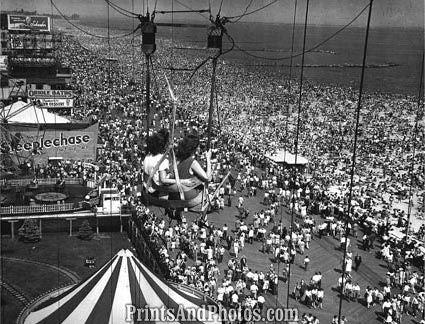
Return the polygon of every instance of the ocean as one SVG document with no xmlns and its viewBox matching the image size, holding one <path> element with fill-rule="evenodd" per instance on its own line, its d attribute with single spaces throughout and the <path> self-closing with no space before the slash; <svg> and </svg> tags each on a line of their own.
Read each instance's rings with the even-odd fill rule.
<svg viewBox="0 0 425 324">
<path fill-rule="evenodd" d="M 366 69 L 364 87 L 365 91 L 406 95 L 417 95 L 418 91 L 423 47 L 423 29 L 382 28 L 371 28 L 369 36 L 367 59 L 368 68 Z M 289 76 L 289 72 L 291 47 L 292 25 L 284 24 L 245 23 L 226 24 L 226 29 L 236 43 L 236 47 L 222 58 L 227 62 L 242 66 L 259 73 L 268 71 L 277 72 L 285 79 Z M 365 36 L 365 28 L 348 27 L 336 36 L 312 52 L 305 54 L 304 80 L 332 85 L 347 86 L 355 88 L 359 86 Z M 157 38 L 172 39 L 178 44 L 183 44 L 183 49 L 175 49 L 175 51 L 187 51 L 188 55 L 194 55 L 206 47 L 207 30 L 202 28 L 168 27 L 158 26 Z M 341 28 L 340 26 L 329 26 L 309 25 L 307 28 L 306 49 L 310 49 L 324 40 Z M 133 25 L 132 18 L 110 18 L 110 24 L 111 28 L 123 30 L 131 30 Z M 294 54 L 302 52 L 303 25 L 296 25 L 295 31 Z M 84 25 L 94 27 L 107 27 L 106 18 L 86 18 L 79 22 Z M 301 55 L 293 59 L 292 77 L 298 80 L 300 75 Z M 231 48 L 231 42 L 224 36 L 224 50 Z M 247 55 L 246 52 L 262 58 L 257 58 Z M 288 58 L 283 60 L 276 60 L 276 58 Z M 177 61 L 175 66 L 179 67 Z"/>
</svg>

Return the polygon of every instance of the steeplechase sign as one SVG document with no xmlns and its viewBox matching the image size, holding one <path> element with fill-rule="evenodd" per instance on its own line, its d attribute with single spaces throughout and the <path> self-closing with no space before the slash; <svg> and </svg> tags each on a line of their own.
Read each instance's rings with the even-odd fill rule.
<svg viewBox="0 0 425 324">
<path fill-rule="evenodd" d="M 1 150 L 2 154 L 7 154 L 10 158 L 16 162 L 21 163 L 26 156 L 37 164 L 47 164 L 49 157 L 61 157 L 65 160 L 95 160 L 96 156 L 98 135 L 98 123 L 92 125 L 84 124 L 55 124 L 45 124 L 41 130 L 36 124 L 34 127 L 14 125 L 6 125 L 7 131 L 1 142 Z"/>
<path fill-rule="evenodd" d="M 51 30 L 51 26 L 50 17 L 46 16 L 34 16 L 10 14 L 8 16 L 8 31 L 29 31 L 50 32 Z"/>
<path fill-rule="evenodd" d="M 82 135 L 68 136 L 61 131 L 60 135 L 52 137 L 47 137 L 43 136 L 36 139 L 36 141 L 31 142 L 27 141 L 22 143 L 17 143 L 15 147 L 16 152 L 28 151 L 32 151 L 45 148 L 60 148 L 69 146 L 80 145 L 84 145 L 88 144 L 91 140 L 91 136 L 87 134 L 86 135 Z"/>
</svg>

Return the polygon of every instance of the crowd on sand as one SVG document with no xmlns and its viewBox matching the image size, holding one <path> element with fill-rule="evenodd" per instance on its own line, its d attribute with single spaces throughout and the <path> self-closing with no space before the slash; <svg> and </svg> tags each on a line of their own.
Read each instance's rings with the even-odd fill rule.
<svg viewBox="0 0 425 324">
<path fill-rule="evenodd" d="M 357 89 L 305 82 L 300 114 L 297 110 L 299 85 L 294 81 L 283 81 L 276 71 L 264 71 L 260 74 L 232 64 L 218 64 L 218 116 L 213 126 L 213 185 L 221 180 L 226 172 L 231 171 L 229 179 L 211 200 L 211 208 L 220 209 L 232 205 L 239 210 L 239 217 L 222 226 L 210 225 L 207 218 L 190 222 L 183 216 L 174 226 L 142 204 L 132 189 L 142 182 L 146 132 L 145 89 L 142 56 L 132 54 L 131 38 L 115 38 L 108 47 L 105 40 L 75 32 L 64 36 L 58 56 L 63 64 L 72 68 L 72 87 L 77 97 L 72 119 L 99 122 L 99 138 L 103 144 L 96 163 L 100 170 L 95 170 L 79 161 L 69 161 L 47 166 L 32 166 L 38 177 L 79 177 L 88 181 L 107 173 L 109 185 L 118 187 L 137 211 L 136 219 L 170 279 L 200 289 L 227 307 L 263 308 L 268 298 L 277 294 L 277 286 L 288 282 L 289 268 L 297 258 L 307 271 L 317 260 L 307 253 L 314 240 L 331 237 L 337 240 L 344 255 L 346 275 L 334 284 L 347 301 L 360 302 L 368 309 L 379 305 L 383 323 L 397 323 L 405 313 L 423 319 L 425 299 L 424 284 L 424 244 L 425 226 L 407 226 L 408 221 L 422 219 L 424 211 L 425 137 L 423 116 L 417 117 L 416 98 L 408 96 L 372 93 L 364 95 L 353 187 L 350 196 L 351 156 L 353 148 L 354 118 L 358 95 Z M 192 66 L 204 58 L 189 53 L 172 51 L 168 41 L 160 39 L 153 66 L 151 131 L 170 127 L 172 103 L 163 74 L 169 74 L 177 98 L 176 137 L 195 131 L 204 139 L 206 135 L 211 70 L 202 67 L 189 81 L 189 75 L 177 71 L 172 74 L 163 68 L 178 63 L 182 66 Z M 319 324 L 314 309 L 322 309 L 325 294 L 332 294 L 322 289 L 322 274 L 318 271 L 293 285 L 292 297 L 312 310 L 302 315 L 302 323 Z M 388 265 L 385 287 L 360 286 L 351 273 L 361 268 L 362 258 L 353 240 L 361 241 L 363 252 L 372 251 Z M 273 162 L 265 156 L 283 149 L 293 152 L 296 143 L 298 154 L 308 159 L 308 164 L 300 168 L 288 168 Z M 251 244 L 259 244 L 261 253 L 269 255 L 274 260 L 267 271 L 257 271 L 244 255 L 244 249 Z M 251 215 L 245 203 L 253 197 L 262 200 L 264 209 Z M 293 226 L 283 226 L 280 211 L 282 206 L 295 215 Z M 338 315 L 328 322 L 337 324 Z"/>
</svg>

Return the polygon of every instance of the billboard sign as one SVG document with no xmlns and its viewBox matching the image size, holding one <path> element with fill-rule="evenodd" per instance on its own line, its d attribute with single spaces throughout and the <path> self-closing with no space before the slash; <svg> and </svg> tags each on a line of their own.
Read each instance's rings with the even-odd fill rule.
<svg viewBox="0 0 425 324">
<path fill-rule="evenodd" d="M 52 125 L 46 124 L 41 131 L 37 123 L 32 127 L 28 125 L 22 126 L 10 124 L 5 126 L 9 136 L 2 136 L 1 147 L 1 154 L 6 154 L 13 160 L 18 161 L 21 156 L 31 155 L 32 152 L 36 152 L 30 159 L 34 158 L 34 163 L 47 164 L 50 157 L 61 157 L 65 160 L 95 160 L 98 136 L 98 123 L 92 125 L 82 124 L 80 129 L 77 124 Z M 7 141 L 7 137 L 13 139 L 13 141 Z"/>
<path fill-rule="evenodd" d="M 74 100 L 72 99 L 53 99 L 39 98 L 41 99 L 36 99 L 40 101 L 40 105 L 44 108 L 73 108 L 74 104 Z"/>
<path fill-rule="evenodd" d="M 28 96 L 29 98 L 40 99 L 72 99 L 74 98 L 74 94 L 73 90 L 39 90 L 33 89 L 35 90 L 29 90 L 28 92 Z"/>
<path fill-rule="evenodd" d="M 33 31 L 50 32 L 51 28 L 50 17 L 46 16 L 33 16 L 9 14 L 8 17 L 8 31 Z"/>
<path fill-rule="evenodd" d="M 41 33 L 33 34 L 9 34 L 9 40 L 8 38 L 7 48 L 13 50 L 21 50 L 26 49 L 26 50 L 30 49 L 35 50 L 52 50 L 55 46 L 56 41 L 51 34 Z"/>
<path fill-rule="evenodd" d="M 0 72 L 4 72 L 8 70 L 8 56 L 4 55 L 0 55 Z"/>
</svg>

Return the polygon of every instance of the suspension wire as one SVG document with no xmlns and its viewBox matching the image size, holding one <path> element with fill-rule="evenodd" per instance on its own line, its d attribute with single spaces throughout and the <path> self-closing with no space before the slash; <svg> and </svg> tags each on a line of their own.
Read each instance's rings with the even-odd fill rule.
<svg viewBox="0 0 425 324">
<path fill-rule="evenodd" d="M 137 15 L 136 14 L 132 12 L 129 14 L 126 12 L 130 12 L 122 8 L 108 0 L 104 0 L 107 4 L 117 12 L 126 17 L 131 18 L 137 17 Z"/>
<path fill-rule="evenodd" d="M 145 104 L 146 118 L 146 131 L 147 135 L 146 137 L 147 139 L 150 135 L 149 134 L 149 130 L 151 121 L 150 118 L 151 112 L 150 105 L 151 101 L 150 94 L 150 71 L 149 56 L 151 55 L 145 55 L 146 71 L 146 85 L 145 83 L 146 89 L 145 98 L 146 106 Z"/>
<path fill-rule="evenodd" d="M 239 17 L 239 18 L 234 21 L 232 21 L 232 23 L 236 23 L 240 21 L 244 16 L 245 18 L 245 16 L 247 12 L 251 6 L 253 2 L 253 0 L 250 0 L 250 1 L 246 7 L 244 11 Z"/>
<path fill-rule="evenodd" d="M 155 89 L 157 96 L 158 101 L 160 101 L 161 97 L 160 88 L 158 84 L 157 77 L 155 69 L 152 58 L 152 56 L 149 56 L 149 60 L 151 67 L 151 73 L 153 77 L 153 81 L 155 86 Z"/>
<path fill-rule="evenodd" d="M 53 5 L 51 1 L 50 5 L 51 13 L 51 28 L 53 32 Z M 57 252 L 57 266 L 60 267 L 60 250 L 58 247 Z M 57 284 L 59 287 L 60 283 L 60 276 L 58 271 L 57 278 Z M 56 60 L 57 58 L 57 49 L 55 44 L 54 55 Z M 34 176 L 36 179 L 34 157 L 33 159 Z M 42 235 L 42 230 L 41 226 L 40 227 L 40 235 Z M 56 221 L 57 222 L 59 222 L 59 216 L 57 216 Z M 54 115 L 55 123 L 56 125 L 56 114 Z M 55 137 L 57 136 L 56 133 L 57 130 L 55 126 Z M 44 112 L 42 108 L 43 117 L 45 120 L 44 116 Z M 40 225 L 41 225 L 41 219 L 40 220 Z M 44 135 L 46 130 L 44 130 Z"/>
<path fill-rule="evenodd" d="M 134 10 L 130 11 L 122 7 L 121 7 L 109 0 L 105 0 L 108 4 L 109 5 L 115 10 L 128 17 L 132 17 L 132 16 L 136 17 L 139 15 L 135 13 Z"/>
<path fill-rule="evenodd" d="M 87 31 L 75 24 L 65 15 L 62 12 L 56 5 L 53 1 L 54 0 L 50 0 L 51 3 L 56 10 L 62 18 L 68 22 L 73 27 L 87 35 L 94 37 L 103 39 L 118 38 L 126 37 L 131 35 L 136 32 L 137 28 L 131 32 L 125 34 L 110 36 L 109 34 L 108 36 L 98 35 Z"/>
<path fill-rule="evenodd" d="M 293 183 L 294 187 L 292 188 L 290 205 L 291 211 L 290 225 L 289 232 L 290 237 L 289 242 L 289 255 L 290 261 L 288 264 L 288 281 L 287 283 L 289 292 L 290 287 L 291 275 L 291 268 L 293 241 L 293 232 L 294 222 L 295 204 L 297 195 L 296 188 L 296 182 L 297 172 L 296 167 L 298 155 L 299 135 L 300 131 L 301 111 L 302 105 L 303 83 L 304 72 L 305 50 L 307 30 L 308 15 L 309 5 L 309 0 L 307 0 L 306 4 L 306 8 L 304 25 L 303 46 L 301 67 L 300 76 L 298 107 L 296 133 L 294 145 L 295 153 L 295 162 L 293 174 Z M 289 293 L 288 293 L 286 302 L 288 308 L 289 304 Z M 294 22 L 295 20 L 295 12 L 294 10 Z"/>
<path fill-rule="evenodd" d="M 219 87 L 218 80 L 216 82 L 217 86 L 216 84 L 215 100 L 216 104 L 217 118 L 218 128 L 219 136 L 221 133 L 221 127 L 220 114 L 220 110 L 218 98 Z"/>
<path fill-rule="evenodd" d="M 289 76 L 288 93 L 288 98 L 286 120 L 285 131 L 286 133 L 285 138 L 286 136 L 285 141 L 287 141 L 288 137 L 288 128 L 289 112 L 290 100 L 292 92 L 291 86 L 292 84 L 292 67 L 293 61 L 291 57 L 290 64 Z M 295 0 L 294 5 L 294 11 L 292 28 L 291 45 L 291 56 L 293 55 L 295 35 L 295 29 L 297 9 L 297 0 Z M 289 305 L 290 285 L 290 271 L 288 274 L 287 297 L 286 302 L 286 306 L 288 309 Z M 282 225 L 283 215 L 283 205 L 281 201 L 281 218 L 280 222 Z M 285 154 L 284 158 L 286 161 L 286 152 L 288 147 L 289 146 L 285 145 Z M 293 214 L 291 211 L 291 225 L 293 221 Z M 277 306 L 277 298 L 276 300 L 276 308 Z M 283 201 L 283 196 L 282 199 Z M 292 233 L 291 236 L 292 238 Z"/>
<path fill-rule="evenodd" d="M 152 57 L 153 56 L 149 55 L 149 60 L 151 76 L 151 81 L 153 78 L 153 83 L 155 88 L 158 92 L 159 94 L 159 87 L 157 83 L 156 74 L 153 63 Z"/>
<path fill-rule="evenodd" d="M 282 197 L 280 199 L 280 226 L 282 226 L 283 222 L 283 194 Z M 278 300 L 279 294 L 278 289 L 279 285 L 279 281 L 278 279 L 277 285 L 275 302 L 275 306 L 277 309 L 278 304 Z M 280 255 L 279 257 L 277 270 L 277 274 L 279 278 L 280 268 Z M 295 1 L 295 5 L 294 16 L 294 20 L 296 16 L 296 4 L 297 4 L 296 0 Z M 286 147 L 285 145 L 284 160 L 286 159 Z M 289 282 L 288 285 L 288 291 L 287 295 L 289 296 Z M 293 34 L 292 36 L 292 46 L 293 44 Z M 282 234 L 283 232 L 283 228 L 281 228 Z M 288 100 L 288 106 L 289 104 L 289 98 Z M 287 115 L 286 121 L 287 121 L 288 117 Z M 279 255 L 280 253 L 280 247 L 279 249 Z M 287 132 L 287 128 L 286 129 L 286 133 Z M 288 300 L 287 298 L 287 302 L 288 304 Z M 287 127 L 287 122 L 286 125 L 286 126 Z"/>
<path fill-rule="evenodd" d="M 211 11 L 208 9 L 201 9 L 199 10 L 159 10 L 161 11 L 154 10 L 154 13 L 163 14 L 181 13 L 206 13 Z"/>
<path fill-rule="evenodd" d="M 171 31 L 172 40 L 171 57 L 171 62 L 175 61 L 174 60 L 174 24 L 174 0 L 171 0 L 171 6 L 172 10 L 171 17 L 172 24 Z M 171 79 L 172 83 L 174 81 L 173 79 L 174 75 L 174 71 L 171 71 Z"/>
<path fill-rule="evenodd" d="M 111 57 L 111 53 L 110 32 L 110 7 L 108 2 L 107 7 L 107 34 L 108 54 L 109 58 Z M 112 97 L 111 76 L 111 60 L 108 60 L 108 80 L 109 102 L 109 111 L 112 104 Z M 110 247 L 111 251 L 110 249 L 111 256 L 112 258 L 112 251 L 113 247 L 112 242 L 112 237 L 111 235 Z M 113 291 L 113 287 L 111 284 L 110 288 L 111 298 L 111 303 L 112 301 Z M 110 229 L 112 232 L 112 216 L 110 219 Z M 112 274 L 112 266 L 111 268 L 111 276 Z M 111 199 L 110 204 L 112 204 L 112 200 Z M 112 206 L 109 207 L 112 208 Z"/>
<path fill-rule="evenodd" d="M 143 90 L 146 90 L 146 77 L 141 77 L 140 79 L 141 81 L 141 85 L 142 93 L 143 95 Z M 141 66 L 141 75 L 144 76 L 145 76 L 146 70 L 146 66 L 142 61 Z M 143 114 L 142 103 L 141 105 L 141 109 L 140 113 Z M 142 52 L 141 54 L 143 54 Z"/>
<path fill-rule="evenodd" d="M 294 12 L 292 28 L 291 45 L 291 55 L 290 59 L 289 76 L 289 82 L 288 86 L 289 96 L 291 95 L 292 76 L 293 60 L 294 43 L 295 37 L 294 38 L 295 32 L 296 21 L 297 5 L 297 0 L 295 0 L 294 8 Z M 286 132 L 288 132 L 288 120 L 287 118 L 286 127 Z M 289 112 L 289 101 L 288 103 L 288 114 Z"/>
<path fill-rule="evenodd" d="M 52 32 L 53 30 L 53 5 L 54 4 L 50 3 L 50 11 Z M 59 249 L 58 247 L 56 258 L 57 257 L 58 268 L 60 265 L 60 254 Z M 34 156 L 32 161 L 33 165 L 34 178 L 36 178 Z M 56 60 L 58 58 L 56 45 L 55 43 L 54 54 Z M 58 271 L 57 282 L 59 288 L 60 282 L 60 278 L 59 273 Z M 44 122 L 46 122 L 46 120 L 44 116 L 44 111 L 42 108 L 41 111 L 43 115 Z M 42 231 L 41 226 L 41 218 L 40 221 L 40 236 L 42 235 L 41 232 Z M 57 129 L 55 126 L 55 137 L 57 136 L 56 133 Z M 46 133 L 46 129 L 44 129 L 43 138 L 45 134 Z M 59 220 L 59 215 L 56 219 L 57 223 Z M 37 131 L 37 134 L 40 129 L 40 124 Z M 56 113 L 55 116 L 55 125 L 56 123 Z M 56 150 L 56 156 L 58 155 Z M 62 40 L 62 36 L 60 36 L 61 38 Z M 37 117 L 37 112 L 36 115 Z"/>
<path fill-rule="evenodd" d="M 343 295 L 343 288 L 345 281 L 346 271 L 347 243 L 349 234 L 349 230 L 348 226 L 350 222 L 351 202 L 352 202 L 353 190 L 354 178 L 356 165 L 357 149 L 357 144 L 359 132 L 360 116 L 362 101 L 363 88 L 367 54 L 369 35 L 370 26 L 372 10 L 373 0 L 370 0 L 369 7 L 367 22 L 365 39 L 364 46 L 362 66 L 359 90 L 358 105 L 357 104 L 353 149 L 351 171 L 350 178 L 349 195 L 347 205 L 347 211 L 344 228 L 344 234 L 345 239 L 343 248 L 344 248 L 343 254 L 342 269 L 342 273 L 340 289 L 339 307 L 338 314 L 338 323 L 340 323 L 341 319 Z"/>
<path fill-rule="evenodd" d="M 111 52 L 110 33 L 110 13 L 109 4 L 108 2 L 107 9 L 107 35 L 108 53 L 108 57 L 111 58 Z M 109 92 L 110 101 L 110 105 L 111 103 L 111 99 L 112 93 L 110 89 L 111 85 L 111 60 L 108 60 L 108 85 L 110 93 Z"/>
<path fill-rule="evenodd" d="M 175 43 L 174 34 L 174 0 L 171 0 L 171 12 L 172 10 L 171 17 L 172 24 L 171 28 L 171 32 L 172 40 L 171 38 L 172 43 L 171 54 L 171 65 L 173 65 L 174 59 L 174 41 Z M 172 70 L 170 76 L 171 83 L 172 87 L 174 83 L 174 76 L 175 72 L 176 71 Z M 173 131 L 173 135 L 172 133 L 173 137 L 175 133 L 174 131 L 175 127 L 175 116 L 174 118 L 171 122 L 174 124 L 169 126 L 172 127 Z M 176 107 L 175 102 L 172 103 L 175 105 L 176 111 L 177 109 L 177 105 Z M 174 137 L 172 140 L 174 144 Z M 174 154 L 173 157 L 174 159 Z"/>
<path fill-rule="evenodd" d="M 257 9 L 247 13 L 246 12 L 241 15 L 227 17 L 225 18 L 230 19 L 239 18 L 238 22 L 242 17 L 244 17 L 260 11 L 266 8 L 279 1 L 280 0 L 273 0 L 273 1 Z"/>
<path fill-rule="evenodd" d="M 220 16 L 222 8 L 222 7 L 224 0 L 221 0 L 218 13 L 217 15 Z"/>
<path fill-rule="evenodd" d="M 134 48 L 135 33 L 133 33 L 132 38 L 132 82 L 134 85 L 135 71 L 135 46 Z M 135 17 L 133 17 L 132 20 L 132 30 L 136 29 L 135 28 Z M 132 10 L 134 13 L 134 0 L 132 0 Z"/>
<path fill-rule="evenodd" d="M 194 9 L 178 0 L 175 0 L 177 3 L 189 10 L 194 11 L 195 11 Z M 197 12 L 198 14 L 199 15 L 208 21 L 210 21 L 210 19 L 203 14 L 199 12 Z M 211 11 L 210 9 L 210 13 L 211 15 Z"/>
<path fill-rule="evenodd" d="M 212 67 L 211 84 L 210 103 L 208 119 L 207 134 L 207 151 L 210 149 L 212 125 L 213 113 L 214 96 L 216 89 L 215 85 L 216 79 L 216 72 L 217 60 L 218 56 L 212 59 Z"/>
<path fill-rule="evenodd" d="M 406 229 L 406 244 L 408 238 L 410 226 L 410 222 L 412 207 L 412 194 L 413 180 L 414 178 L 413 174 L 415 161 L 417 136 L 419 130 L 418 123 L 420 119 L 420 116 L 423 116 L 423 112 L 421 112 L 421 101 L 423 106 L 424 102 L 423 101 L 423 88 L 424 66 L 424 57 L 425 53 L 423 49 L 422 58 L 422 64 L 420 76 L 418 94 L 417 105 L 417 109 L 414 128 L 414 131 L 412 139 L 413 149 L 411 163 L 409 170 L 410 176 L 409 194 L 408 211 Z"/>
<path fill-rule="evenodd" d="M 369 6 L 369 4 L 368 4 L 354 17 L 345 25 L 343 26 L 335 32 L 325 39 L 312 47 L 306 50 L 301 53 L 296 53 L 298 54 L 277 58 L 266 57 L 262 56 L 253 54 L 249 52 L 249 51 L 242 48 L 236 44 L 236 48 L 245 54 L 252 57 L 267 60 L 274 61 L 285 60 L 298 57 L 301 56 L 306 53 L 309 53 L 315 50 L 323 45 L 335 37 L 340 33 L 347 28 L 357 20 Z"/>
<path fill-rule="evenodd" d="M 189 70 L 193 71 L 190 77 L 189 78 L 188 82 L 190 82 L 192 78 L 199 69 L 207 63 L 210 59 L 215 60 L 213 59 L 218 59 L 219 57 L 224 55 L 230 52 L 234 49 L 235 45 L 235 42 L 232 36 L 229 35 L 225 29 L 224 32 L 224 33 L 232 43 L 232 46 L 227 50 L 223 52 L 221 52 L 217 55 L 215 56 L 211 56 L 202 61 L 198 66 Z"/>
</svg>

